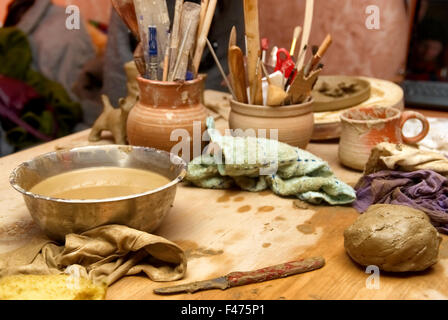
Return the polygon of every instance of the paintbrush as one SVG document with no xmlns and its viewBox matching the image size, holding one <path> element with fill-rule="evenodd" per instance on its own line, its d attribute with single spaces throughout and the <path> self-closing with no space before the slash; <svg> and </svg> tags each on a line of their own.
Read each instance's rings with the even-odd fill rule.
<svg viewBox="0 0 448 320">
<path fill-rule="evenodd" d="M 262 38 L 261 40 L 262 58 L 262 64 L 264 64 L 266 63 L 266 59 L 267 51 L 269 48 L 269 42 L 268 38 Z"/>
<path fill-rule="evenodd" d="M 234 100 L 238 100 L 237 99 L 231 85 L 230 85 L 229 81 L 217 56 L 211 44 L 208 39 L 207 37 L 206 39 L 206 43 L 211 53 L 224 80 Z"/>
<path fill-rule="evenodd" d="M 290 54 L 293 58 L 295 51 L 296 45 L 302 31 L 302 30 L 301 26 L 296 26 L 294 30 L 292 43 L 291 45 Z"/>
<path fill-rule="evenodd" d="M 305 76 L 307 76 L 311 71 L 315 69 L 315 68 L 319 63 L 322 58 L 332 43 L 332 39 L 331 35 L 328 34 L 318 49 L 318 50 L 313 56 L 306 66 L 305 69 Z"/>
<path fill-rule="evenodd" d="M 148 54 L 149 58 L 148 65 L 148 76 L 150 80 L 158 80 L 158 54 L 157 33 L 157 28 L 154 26 L 150 26 L 149 28 L 148 35 L 148 39 L 149 43 L 148 46 Z"/>
</svg>

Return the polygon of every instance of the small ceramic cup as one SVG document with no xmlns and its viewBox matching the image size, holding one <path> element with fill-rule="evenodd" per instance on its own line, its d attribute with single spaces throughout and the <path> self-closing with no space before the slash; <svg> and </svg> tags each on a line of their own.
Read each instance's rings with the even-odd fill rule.
<svg viewBox="0 0 448 320">
<path fill-rule="evenodd" d="M 430 126 L 428 120 L 421 114 L 416 112 L 410 111 L 401 112 L 397 109 L 377 106 L 354 108 L 344 112 L 341 116 L 342 130 L 339 147 L 339 158 L 342 164 L 353 169 L 363 171 L 373 148 L 378 144 L 382 142 L 415 144 L 425 138 L 429 131 Z M 403 135 L 402 128 L 408 119 L 417 119 L 421 121 L 423 128 L 419 135 L 415 137 L 407 137 Z"/>
</svg>

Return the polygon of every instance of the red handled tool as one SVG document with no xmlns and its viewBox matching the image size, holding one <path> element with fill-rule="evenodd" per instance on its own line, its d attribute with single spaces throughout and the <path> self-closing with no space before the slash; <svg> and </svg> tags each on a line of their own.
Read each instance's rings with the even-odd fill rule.
<svg viewBox="0 0 448 320">
<path fill-rule="evenodd" d="M 154 290 L 154 293 L 159 294 L 168 294 L 191 293 L 204 290 L 218 289 L 225 290 L 229 288 L 267 281 L 286 277 L 319 269 L 325 265 L 325 260 L 321 257 L 315 257 L 315 258 L 300 260 L 261 269 L 255 271 L 243 272 L 234 272 L 222 277 L 210 280 L 200 281 L 171 287 L 159 288 Z"/>
<path fill-rule="evenodd" d="M 295 64 L 289 52 L 289 51 L 284 48 L 282 48 L 277 50 L 277 61 L 276 66 L 274 71 L 280 71 L 284 74 L 285 78 L 289 78 L 295 67 Z"/>
</svg>

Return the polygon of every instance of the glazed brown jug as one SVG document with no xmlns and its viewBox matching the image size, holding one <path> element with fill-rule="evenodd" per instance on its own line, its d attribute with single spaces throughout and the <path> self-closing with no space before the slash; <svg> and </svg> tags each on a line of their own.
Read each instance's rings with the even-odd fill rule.
<svg viewBox="0 0 448 320">
<path fill-rule="evenodd" d="M 174 140 L 172 133 L 177 129 L 184 130 L 191 138 L 190 149 L 193 149 L 193 140 L 197 139 L 201 140 L 206 124 L 207 112 L 203 102 L 206 75 L 199 75 L 197 79 L 183 82 L 166 82 L 149 80 L 141 77 L 137 78 L 140 91 L 140 99 L 130 112 L 127 123 L 127 135 L 129 144 L 136 146 L 150 147 L 170 152 L 176 145 L 180 143 L 180 138 L 176 139 L 174 133 Z M 200 138 L 197 134 L 199 121 L 200 123 Z M 193 133 L 195 122 L 197 127 Z M 189 152 L 193 156 L 193 151 Z M 203 146 L 202 142 L 199 143 Z"/>
</svg>

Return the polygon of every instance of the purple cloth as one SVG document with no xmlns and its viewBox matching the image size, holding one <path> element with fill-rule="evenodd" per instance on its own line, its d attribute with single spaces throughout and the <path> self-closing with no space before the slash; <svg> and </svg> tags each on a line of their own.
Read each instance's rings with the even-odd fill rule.
<svg viewBox="0 0 448 320">
<path fill-rule="evenodd" d="M 409 206 L 422 211 L 428 215 L 432 223 L 440 232 L 448 234 L 448 179 L 441 175 L 433 171 L 427 170 L 422 170 L 411 172 L 387 171 L 382 171 L 362 177 L 355 188 L 357 195 L 357 199 L 352 206 L 363 214 L 372 204 L 383 204 L 404 205 Z"/>
</svg>

